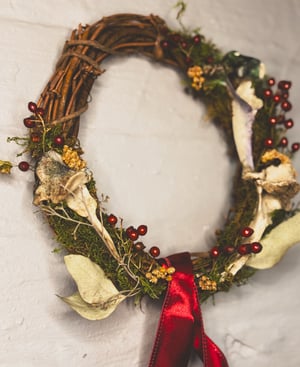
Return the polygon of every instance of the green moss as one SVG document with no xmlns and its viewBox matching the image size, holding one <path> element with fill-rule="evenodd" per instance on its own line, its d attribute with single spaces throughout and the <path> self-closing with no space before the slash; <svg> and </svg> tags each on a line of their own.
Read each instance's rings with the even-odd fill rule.
<svg viewBox="0 0 300 367">
<path fill-rule="evenodd" d="M 88 220 L 79 216 L 66 206 L 64 206 L 64 210 L 70 218 L 83 223 L 79 225 L 78 224 L 55 215 L 48 216 L 48 220 L 56 235 L 56 239 L 67 252 L 74 254 L 80 254 L 89 258 L 100 266 L 104 270 L 107 277 L 111 279 L 118 289 L 128 291 L 132 290 L 136 288 L 136 283 L 117 262 L 110 254 L 102 240 L 91 225 L 90 227 Z M 157 286 L 150 283 L 145 277 L 145 272 L 142 271 L 143 267 L 147 269 L 153 264 L 153 259 L 147 254 L 143 252 L 132 254 L 133 243 L 127 239 L 124 231 L 120 229 L 106 225 L 106 227 L 118 249 L 120 256 L 124 258 L 125 263 L 131 259 L 131 264 L 130 268 L 133 274 L 140 278 L 140 284 L 136 291 L 144 295 L 148 295 L 153 298 L 159 298 L 159 295 L 166 289 L 166 283 L 162 282 Z M 59 214 L 65 214 L 61 209 L 53 207 Z M 90 183 L 91 190 L 94 186 L 94 183 Z M 106 214 L 103 219 L 106 221 Z M 121 240 L 122 236 L 126 240 Z"/>
</svg>

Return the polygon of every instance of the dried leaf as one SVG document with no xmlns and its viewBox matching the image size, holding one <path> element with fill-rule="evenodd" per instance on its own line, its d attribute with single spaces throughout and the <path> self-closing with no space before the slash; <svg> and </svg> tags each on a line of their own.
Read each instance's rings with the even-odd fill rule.
<svg viewBox="0 0 300 367">
<path fill-rule="evenodd" d="M 119 295 L 119 292 L 110 280 L 106 277 L 104 272 L 99 265 L 93 262 L 88 258 L 81 255 L 68 255 L 64 257 L 65 263 L 69 272 L 77 284 L 80 295 L 85 302 L 91 304 L 104 304 L 111 298 Z"/>
<path fill-rule="evenodd" d="M 91 320 L 99 320 L 103 319 L 107 317 L 115 310 L 118 305 L 124 298 L 124 296 L 118 295 L 113 297 L 104 304 L 95 305 L 85 302 L 82 298 L 78 292 L 68 297 L 60 297 L 63 301 L 69 305 L 75 311 L 84 318 Z"/>
<path fill-rule="evenodd" d="M 96 200 L 91 196 L 86 186 L 84 185 L 78 187 L 74 192 L 66 197 L 66 202 L 70 209 L 71 209 L 84 218 L 86 216 L 104 242 L 111 254 L 119 263 L 122 262 L 111 237 L 108 232 L 103 225 L 99 220 L 96 214 L 97 204 Z"/>
<path fill-rule="evenodd" d="M 261 108 L 263 104 L 261 100 L 255 96 L 253 88 L 250 81 L 244 81 L 239 86 L 235 92 L 231 85 L 230 91 L 233 97 L 232 106 L 232 122 L 234 138 L 235 143 L 240 162 L 241 162 L 245 171 L 253 171 L 254 167 L 252 151 L 252 127 L 257 110 Z"/>
<path fill-rule="evenodd" d="M 281 205 L 279 199 L 271 195 L 262 192 L 262 188 L 259 186 L 257 187 L 258 197 L 258 202 L 256 210 L 254 216 L 252 220 L 249 224 L 249 227 L 253 229 L 254 231 L 253 235 L 245 240 L 247 242 L 255 242 L 260 240 L 264 232 L 268 225 L 272 224 L 271 214 L 276 210 L 281 209 Z"/>
<path fill-rule="evenodd" d="M 84 185 L 79 187 L 77 186 L 75 191 L 72 192 L 72 194 L 68 195 L 66 199 L 66 202 L 69 208 L 76 212 L 79 215 L 83 217 L 88 217 L 92 216 L 95 212 L 97 207 L 97 203 L 95 199 L 91 196 L 86 186 Z"/>
<path fill-rule="evenodd" d="M 50 201 L 56 204 L 64 200 L 78 187 L 90 181 L 91 176 L 88 170 L 84 169 L 78 172 L 71 169 L 63 162 L 61 157 L 56 151 L 48 151 L 39 161 L 36 169 L 36 173 L 39 179 L 39 185 L 35 191 L 34 200 L 34 204 L 37 205 L 44 201 Z"/>
<path fill-rule="evenodd" d="M 264 249 L 259 254 L 253 255 L 249 258 L 246 264 L 251 267 L 258 269 L 265 269 L 273 267 L 274 265 L 278 263 L 287 251 L 287 250 L 300 241 L 300 212 L 277 226 L 266 236 L 260 241 Z"/>
<path fill-rule="evenodd" d="M 104 242 L 113 257 L 120 263 L 121 259 L 112 240 L 110 235 L 99 220 L 96 214 L 97 202 L 90 194 L 85 184 L 89 182 L 92 176 L 89 170 L 84 168 L 79 171 L 73 170 L 63 162 L 61 155 L 54 151 L 48 151 L 40 160 L 36 169 L 36 173 L 39 179 L 39 185 L 35 191 L 34 200 L 34 205 L 39 205 L 44 201 L 50 201 L 55 204 L 59 203 L 65 200 L 68 206 L 79 215 L 88 219 Z"/>
<path fill-rule="evenodd" d="M 282 207 L 286 210 L 290 210 L 291 206 L 291 199 L 300 191 L 300 186 L 296 180 L 296 172 L 294 168 L 291 163 L 283 163 L 278 166 L 269 166 L 260 173 L 264 176 L 257 180 L 257 184 L 261 186 L 266 192 L 273 195 L 277 197 L 281 202 Z"/>
</svg>

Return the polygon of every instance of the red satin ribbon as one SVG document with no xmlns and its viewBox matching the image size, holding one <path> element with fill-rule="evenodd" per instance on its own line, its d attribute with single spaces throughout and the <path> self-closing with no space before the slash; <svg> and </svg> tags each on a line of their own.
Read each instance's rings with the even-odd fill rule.
<svg viewBox="0 0 300 367">
<path fill-rule="evenodd" d="M 149 365 L 148 367 L 186 367 L 193 347 L 202 360 L 205 367 L 229 367 L 224 355 L 221 351 L 204 332 L 204 328 L 199 301 L 193 275 L 192 265 L 189 253 L 182 253 L 173 255 L 165 259 L 167 266 L 173 266 L 177 269 L 169 285 L 165 299 L 156 337 Z"/>
</svg>

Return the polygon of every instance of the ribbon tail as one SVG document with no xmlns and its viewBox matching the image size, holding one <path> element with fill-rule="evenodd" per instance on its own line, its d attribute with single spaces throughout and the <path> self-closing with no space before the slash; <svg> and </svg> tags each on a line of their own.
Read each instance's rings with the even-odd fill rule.
<svg viewBox="0 0 300 367">
<path fill-rule="evenodd" d="M 226 358 L 223 353 L 220 349 L 206 334 L 204 329 L 204 325 L 202 315 L 201 308 L 195 283 L 194 282 L 193 288 L 194 286 L 193 296 L 194 294 L 194 315 L 195 319 L 194 330 L 194 338 L 193 345 L 194 349 L 202 360 L 205 367 L 229 367 Z"/>
<path fill-rule="evenodd" d="M 197 291 L 194 280 L 192 264 L 189 253 L 181 253 L 169 257 L 165 259 L 167 266 L 173 265 L 176 269 L 172 280 L 169 284 L 164 303 L 156 337 L 149 365 L 148 367 L 186 367 L 189 361 L 191 350 L 194 348 L 204 363 L 204 367 L 228 367 L 226 359 L 221 351 L 209 337 L 205 334 L 200 306 Z"/>
<path fill-rule="evenodd" d="M 205 333 L 203 328 L 196 326 L 195 329 L 194 345 L 194 349 L 197 353 L 203 362 L 204 367 L 229 367 L 225 356 L 219 348 Z"/>
<path fill-rule="evenodd" d="M 188 275 L 189 271 L 189 266 L 184 265 L 189 263 L 189 253 L 182 253 L 184 254 L 174 255 L 165 259 L 168 266 L 172 265 L 177 269 L 171 282 L 169 282 L 168 289 L 165 298 L 154 345 L 149 365 L 148 367 L 186 367 L 188 363 L 193 343 L 193 337 L 194 319 L 192 313 L 190 295 L 183 289 L 190 288 L 192 284 Z"/>
</svg>

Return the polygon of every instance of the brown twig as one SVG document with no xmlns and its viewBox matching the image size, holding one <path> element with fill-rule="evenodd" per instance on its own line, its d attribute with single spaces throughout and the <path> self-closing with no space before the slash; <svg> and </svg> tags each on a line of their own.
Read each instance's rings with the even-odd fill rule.
<svg viewBox="0 0 300 367">
<path fill-rule="evenodd" d="M 103 19 L 90 26 L 79 25 L 78 29 L 73 31 L 70 38 L 65 44 L 62 55 L 57 63 L 55 72 L 43 92 L 38 102 L 38 106 L 44 108 L 47 123 L 50 127 L 62 123 L 62 135 L 72 138 L 78 138 L 80 116 L 86 109 L 90 91 L 96 78 L 102 74 L 101 64 L 104 59 L 114 54 L 125 55 L 137 53 L 156 60 L 163 53 L 160 48 L 161 32 L 165 26 L 165 22 L 157 16 L 143 16 L 132 14 L 117 14 Z M 165 64 L 179 67 L 183 64 L 179 54 L 176 61 L 174 54 L 171 58 L 166 55 L 163 60 Z"/>
</svg>

